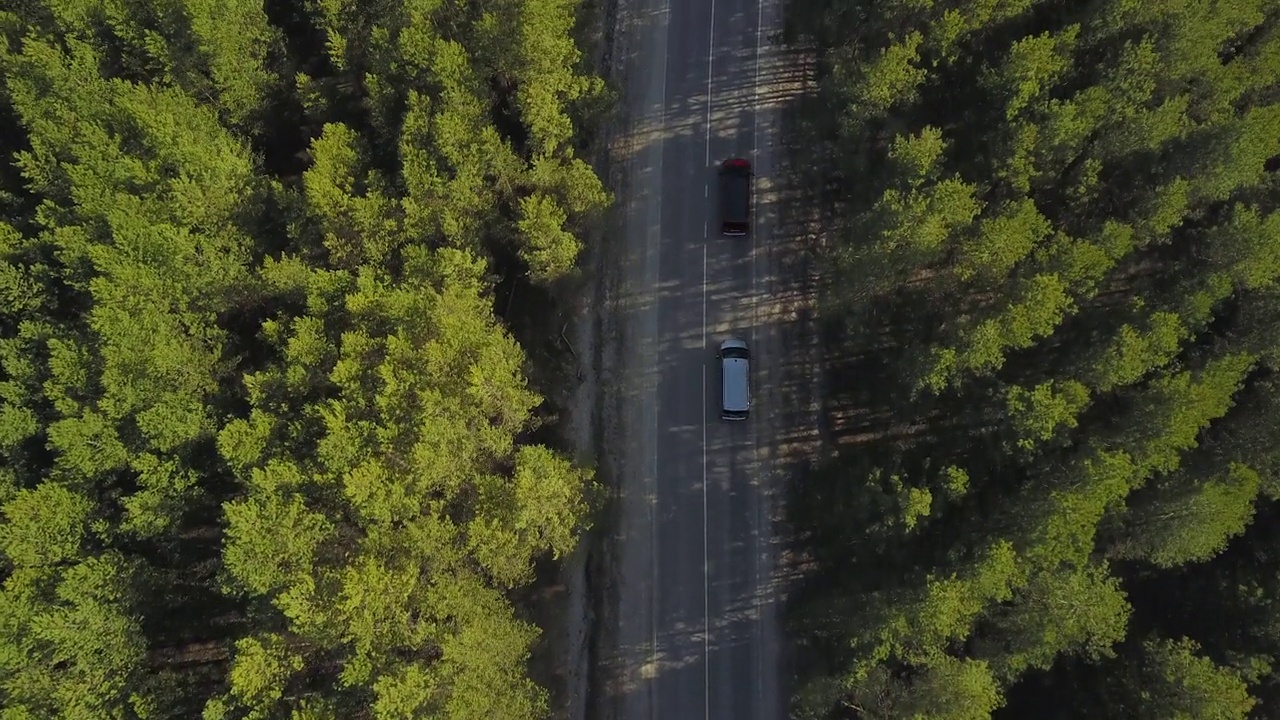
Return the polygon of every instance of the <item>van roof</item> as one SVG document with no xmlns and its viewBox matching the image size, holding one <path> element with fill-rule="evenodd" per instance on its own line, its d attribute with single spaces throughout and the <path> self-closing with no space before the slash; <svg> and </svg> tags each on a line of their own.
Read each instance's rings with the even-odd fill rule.
<svg viewBox="0 0 1280 720">
<path fill-rule="evenodd" d="M 746 172 L 731 171 L 725 174 L 721 184 L 721 200 L 724 219 L 731 222 L 746 222 L 749 218 L 749 206 L 750 178 Z"/>
<path fill-rule="evenodd" d="M 750 402 L 749 395 L 749 360 L 741 357 L 724 357 L 722 361 L 723 389 L 723 409 L 727 411 L 745 411 L 749 409 Z"/>
</svg>

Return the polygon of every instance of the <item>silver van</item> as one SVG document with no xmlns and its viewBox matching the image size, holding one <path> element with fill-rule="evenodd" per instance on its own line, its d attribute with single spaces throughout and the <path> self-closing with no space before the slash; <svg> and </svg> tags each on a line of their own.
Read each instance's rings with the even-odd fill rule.
<svg viewBox="0 0 1280 720">
<path fill-rule="evenodd" d="M 722 381 L 721 386 L 721 419 L 732 421 L 747 420 L 750 406 L 750 353 L 745 340 L 731 339 L 721 343 L 718 355 L 720 361 Z"/>
</svg>

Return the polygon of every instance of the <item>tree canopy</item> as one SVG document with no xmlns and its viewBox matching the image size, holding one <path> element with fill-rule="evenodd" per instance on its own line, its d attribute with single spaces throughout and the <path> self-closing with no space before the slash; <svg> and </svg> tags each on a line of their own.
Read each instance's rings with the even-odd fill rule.
<svg viewBox="0 0 1280 720">
<path fill-rule="evenodd" d="M 547 692 L 529 679 L 526 664 L 538 631 L 513 603 L 512 591 L 532 581 L 535 561 L 571 551 L 586 520 L 591 471 L 531 437 L 543 398 L 527 377 L 528 357 L 495 310 L 495 281 L 509 277 L 550 288 L 575 272 L 583 222 L 611 201 L 575 143 L 578 128 L 605 93 L 574 43 L 577 2 L 407 0 L 370 4 L 99 0 L 19 3 L 0 13 L 0 206 L 0 701 L 5 717 L 103 719 L 542 718 Z"/>
<path fill-rule="evenodd" d="M 792 509 L 819 569 L 792 605 L 794 626 L 808 650 L 793 708 L 798 718 L 1128 717 L 1246 718 L 1278 703 L 1275 525 L 1280 293 L 1280 7 L 1262 0 L 935 2 L 824 1 L 790 13 L 788 40 L 818 54 L 817 91 L 797 110 L 796 163 L 812 181 L 807 201 L 827 214 L 815 252 L 824 272 L 818 310 L 828 331 L 826 394 L 834 454 L 797 487 Z"/>
</svg>

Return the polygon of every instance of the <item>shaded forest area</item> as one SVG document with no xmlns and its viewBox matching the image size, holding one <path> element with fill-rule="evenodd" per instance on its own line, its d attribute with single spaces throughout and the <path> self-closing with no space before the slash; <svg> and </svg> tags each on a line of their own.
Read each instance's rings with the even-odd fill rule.
<svg viewBox="0 0 1280 720">
<path fill-rule="evenodd" d="M 819 89 L 804 108 L 799 167 L 812 168 L 814 202 L 826 215 L 818 249 L 826 280 L 821 301 L 829 366 L 828 412 L 833 446 L 797 490 L 791 511 L 818 572 L 795 596 L 790 617 L 802 645 L 794 717 L 814 719 L 1144 718 L 1224 719 L 1280 717 L 1280 174 L 1280 5 L 1271 0 L 824 0 L 791 4 L 788 41 L 821 55 Z"/>
<path fill-rule="evenodd" d="M 578 130 L 608 103 L 603 83 L 589 72 L 574 41 L 577 0 L 269 0 L 30 0 L 0 11 L 0 254 L 0 705 L 4 718 L 95 720 L 157 718 L 344 720 L 540 718 L 546 716 L 547 692 L 529 680 L 527 659 L 537 632 L 513 602 L 538 560 L 572 550 L 589 506 L 592 474 L 537 439 L 546 403 L 529 381 L 526 354 L 503 321 L 495 284 L 520 282 L 544 298 L 573 279 L 582 227 L 610 198 L 582 158 Z"/>
</svg>

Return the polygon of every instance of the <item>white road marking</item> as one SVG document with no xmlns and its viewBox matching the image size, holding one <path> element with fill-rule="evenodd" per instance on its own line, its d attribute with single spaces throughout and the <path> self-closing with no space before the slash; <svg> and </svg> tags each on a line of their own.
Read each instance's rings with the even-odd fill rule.
<svg viewBox="0 0 1280 720">
<path fill-rule="evenodd" d="M 665 41 L 663 44 L 664 51 L 662 63 L 661 88 L 662 105 L 660 111 L 661 120 L 659 142 L 663 142 L 662 138 L 665 133 L 666 95 L 667 65 L 669 52 L 665 52 L 666 46 Z M 670 0 L 664 0 L 661 14 L 667 18 L 667 22 L 664 28 L 669 28 L 670 4 Z"/>
<path fill-rule="evenodd" d="M 765 620 L 763 610 L 763 591 L 761 585 L 761 540 L 768 518 L 760 517 L 763 513 L 763 502 L 758 502 L 755 533 L 754 574 L 756 580 L 755 607 L 757 642 L 757 671 L 756 691 L 758 712 L 768 713 L 764 706 L 764 651 L 762 639 Z M 769 0 L 758 0 L 753 113 L 753 157 L 759 165 L 760 139 L 759 135 L 760 95 L 760 63 L 764 4 Z M 752 343 L 755 344 L 756 329 L 759 324 L 759 295 L 757 289 L 757 263 L 755 232 L 752 236 Z M 755 457 L 760 461 L 759 434 L 755 433 Z M 753 204 L 753 226 L 758 229 L 756 213 L 759 202 Z M 767 492 L 768 479 L 761 476 L 761 492 Z"/>
<path fill-rule="evenodd" d="M 649 665 L 655 679 L 658 674 L 658 631 L 659 617 L 658 613 L 659 575 L 659 550 L 657 526 L 658 489 L 658 429 L 657 382 L 655 386 L 653 433 L 654 445 L 652 464 L 653 479 L 653 496 L 650 507 L 651 580 L 652 584 L 650 616 L 651 622 L 650 661 Z M 657 692 L 657 681 L 649 681 L 650 719 L 656 720 Z"/>
<path fill-rule="evenodd" d="M 710 7 L 710 16 L 711 20 L 709 34 L 707 97 L 706 127 L 705 131 L 706 153 L 705 164 L 710 168 L 710 142 L 711 120 L 711 107 L 713 72 L 714 38 L 714 24 L 715 0 L 711 0 Z"/>
<path fill-rule="evenodd" d="M 703 446 L 702 469 L 703 519 L 704 587 L 704 695 L 705 717 L 710 719 L 709 644 L 709 575 L 707 568 L 709 562 L 708 531 L 707 442 L 707 368 L 705 360 L 702 365 Z"/>
<path fill-rule="evenodd" d="M 758 155 L 759 140 L 758 133 L 760 83 L 760 53 L 762 33 L 762 21 L 764 0 L 758 0 L 757 29 L 755 55 L 755 70 L 753 106 L 753 158 Z"/>
<path fill-rule="evenodd" d="M 703 499 L 704 609 L 704 717 L 709 720 L 711 716 L 710 711 L 709 615 L 709 549 L 707 500 L 708 496 L 707 469 L 707 421 L 706 404 L 707 400 L 706 375 L 706 364 L 704 360 L 703 367 L 703 480 L 702 485 Z M 715 0 L 711 0 L 708 45 L 708 56 L 707 101 L 705 138 L 705 166 L 710 167 L 710 144 L 713 77 Z M 706 301 L 707 253 L 705 241 L 703 247 L 704 270 L 703 291 L 703 343 L 706 350 L 707 306 Z M 709 197 L 709 184 L 704 184 L 704 198 Z M 708 228 L 704 218 L 704 241 L 708 236 Z"/>
<path fill-rule="evenodd" d="M 658 644 L 659 630 L 658 598 L 661 586 L 659 582 L 659 554 L 657 510 L 659 481 L 658 468 L 658 437 L 659 417 L 657 401 L 658 388 L 655 377 L 654 393 L 653 439 L 654 443 L 652 463 L 653 481 L 653 499 L 650 506 L 650 531 L 652 588 L 650 613 L 651 629 L 650 652 L 650 667 L 656 679 L 658 671 Z M 659 128 L 658 141 L 660 145 L 665 144 L 666 96 L 667 66 L 669 53 L 665 52 L 664 42 L 661 76 L 661 105 L 659 109 Z M 658 682 L 652 680 L 649 685 L 649 709 L 651 720 L 656 717 Z M 664 30 L 669 26 L 670 0 L 663 0 L 661 13 L 668 21 Z M 661 147 L 658 153 L 659 163 L 661 163 L 662 154 Z M 655 341 L 661 337 L 661 332 L 655 332 Z M 661 249 L 660 235 L 657 250 Z M 657 177 L 661 183 L 661 171 Z M 661 203 L 661 193 L 657 194 Z M 653 312 L 658 313 L 656 305 Z"/>
<path fill-rule="evenodd" d="M 657 450 L 657 411 L 655 397 L 654 430 L 655 445 L 653 456 L 653 499 L 650 505 L 650 529 L 652 590 L 651 595 L 651 623 L 650 668 L 656 678 L 658 670 L 658 604 L 659 580 L 657 526 L 658 485 L 657 478 L 658 455 Z M 657 683 L 650 681 L 649 686 L 651 720 L 656 718 L 657 690 Z"/>
<path fill-rule="evenodd" d="M 768 0 L 757 0 L 757 27 L 755 56 L 755 73 L 753 93 L 753 142 L 752 157 L 756 161 L 753 166 L 753 176 L 759 165 L 759 136 L 758 132 L 760 108 L 760 54 L 762 34 L 762 20 L 764 3 Z M 751 341 L 754 346 L 756 337 L 755 333 L 758 322 L 758 313 L 757 270 L 756 237 L 758 230 L 758 194 L 751 206 L 752 216 L 751 250 L 752 294 L 752 322 Z M 752 189 L 754 192 L 756 183 L 752 180 Z"/>
</svg>

